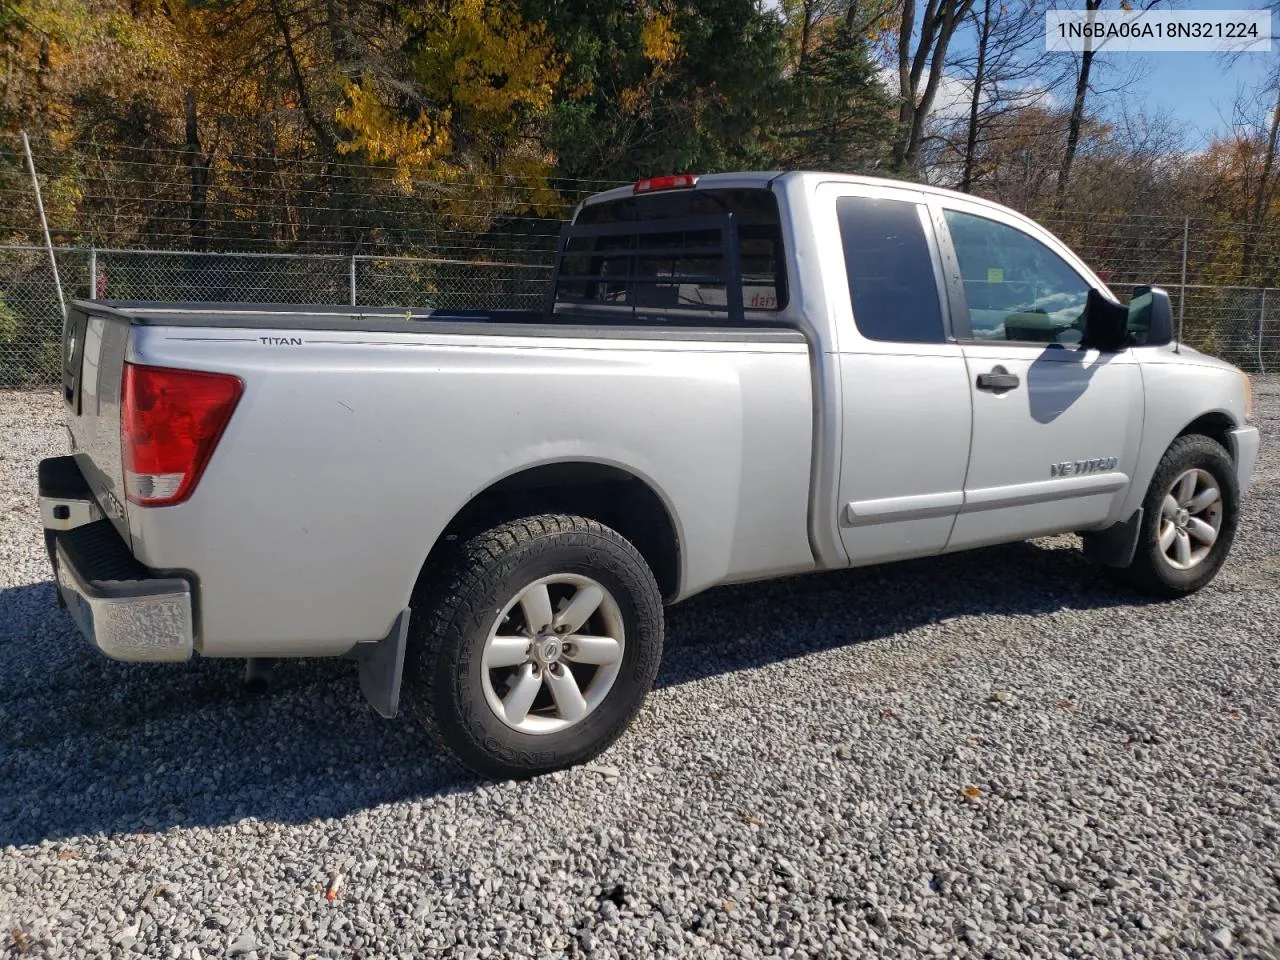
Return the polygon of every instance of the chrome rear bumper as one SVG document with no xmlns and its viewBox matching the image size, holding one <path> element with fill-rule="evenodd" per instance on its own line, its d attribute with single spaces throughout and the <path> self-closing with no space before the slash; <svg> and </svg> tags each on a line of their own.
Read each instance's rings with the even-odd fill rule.
<svg viewBox="0 0 1280 960">
<path fill-rule="evenodd" d="M 191 658 L 194 647 L 193 594 L 191 580 L 181 576 L 158 576 L 138 562 L 112 524 L 103 515 L 70 456 L 40 462 L 40 509 L 45 522 L 46 543 L 61 599 L 90 643 L 111 659 L 140 662 L 181 661 Z"/>
</svg>

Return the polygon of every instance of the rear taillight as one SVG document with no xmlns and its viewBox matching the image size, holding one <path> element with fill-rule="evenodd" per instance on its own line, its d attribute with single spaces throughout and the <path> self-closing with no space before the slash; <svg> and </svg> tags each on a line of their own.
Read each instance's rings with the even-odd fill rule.
<svg viewBox="0 0 1280 960">
<path fill-rule="evenodd" d="M 243 387 L 241 379 L 232 375 L 125 364 L 121 401 L 121 434 L 126 496 L 130 502 L 144 506 L 165 506 L 181 503 L 191 495 L 240 398 Z"/>
</svg>

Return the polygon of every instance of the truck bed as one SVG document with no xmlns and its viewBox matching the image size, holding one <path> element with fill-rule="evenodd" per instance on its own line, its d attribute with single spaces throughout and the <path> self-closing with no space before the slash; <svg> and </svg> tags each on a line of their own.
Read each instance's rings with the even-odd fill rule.
<svg viewBox="0 0 1280 960">
<path fill-rule="evenodd" d="M 679 521 L 680 580 L 671 593 L 685 596 L 713 584 L 812 568 L 808 514 L 813 427 L 811 346 L 800 331 L 779 326 L 655 324 L 579 322 L 581 315 L 546 318 L 531 311 L 405 311 L 283 305 L 75 301 L 72 306 L 64 385 L 75 460 L 103 513 L 140 563 L 155 571 L 183 571 L 196 586 L 195 650 L 213 656 L 335 655 L 385 635 L 406 605 L 427 553 L 450 521 L 486 489 L 530 470 L 583 466 L 642 481 Z M 173 506 L 141 507 L 126 499 L 121 447 L 121 379 L 125 364 L 236 376 L 244 391 L 191 498 Z"/>
</svg>

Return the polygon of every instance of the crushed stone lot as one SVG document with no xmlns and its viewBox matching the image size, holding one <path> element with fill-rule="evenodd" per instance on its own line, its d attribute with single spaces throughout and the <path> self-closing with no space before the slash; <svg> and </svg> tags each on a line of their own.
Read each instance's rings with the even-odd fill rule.
<svg viewBox="0 0 1280 960">
<path fill-rule="evenodd" d="M 1060 537 L 907 564 L 715 590 L 669 610 L 669 641 L 657 688 L 635 726 L 595 764 L 528 782 L 480 782 L 443 758 L 407 719 L 383 721 L 362 701 L 351 661 L 284 662 L 267 696 L 243 690 L 241 662 L 204 660 L 153 666 L 113 663 L 91 651 L 55 601 L 35 500 L 35 461 L 66 450 L 56 394 L 0 393 L 0 945 L 16 956 L 295 957 L 512 957 L 1201 956 L 1280 957 L 1280 378 L 1255 380 L 1263 449 L 1229 564 L 1210 587 L 1188 600 L 1152 603 L 1108 585 L 1080 555 L 1076 537 Z"/>
</svg>

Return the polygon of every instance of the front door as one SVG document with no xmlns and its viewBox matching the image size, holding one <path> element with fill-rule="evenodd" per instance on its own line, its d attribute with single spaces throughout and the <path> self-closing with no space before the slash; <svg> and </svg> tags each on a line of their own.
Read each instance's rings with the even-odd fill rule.
<svg viewBox="0 0 1280 960">
<path fill-rule="evenodd" d="M 945 207 L 942 213 L 958 266 L 963 294 L 957 322 L 961 337 L 973 413 L 972 439 L 962 507 L 947 549 L 952 550 L 1052 533 L 1088 529 L 1107 521 L 1125 493 L 1137 457 L 1143 414 L 1140 369 L 1130 352 L 1105 353 L 1080 347 L 1080 322 L 1091 284 L 1066 258 L 1015 222 L 1001 222 L 999 214 Z"/>
</svg>

